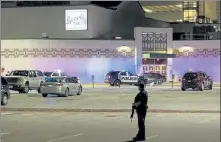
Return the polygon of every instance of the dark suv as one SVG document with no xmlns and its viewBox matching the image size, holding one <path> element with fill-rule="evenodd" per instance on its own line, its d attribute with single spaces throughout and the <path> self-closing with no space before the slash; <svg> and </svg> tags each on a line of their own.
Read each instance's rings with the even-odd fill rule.
<svg viewBox="0 0 221 142">
<path fill-rule="evenodd" d="M 182 79 L 182 81 L 181 90 L 184 91 L 189 88 L 195 89 L 196 88 L 200 90 L 201 91 L 205 90 L 203 89 L 205 88 L 211 90 L 212 90 L 213 81 L 212 80 L 209 75 L 208 77 L 207 74 L 204 72 L 198 71 L 200 72 L 189 72 L 185 73 Z"/>
<path fill-rule="evenodd" d="M 10 100 L 10 93 L 8 84 L 5 78 L 3 77 L 1 77 L 1 105 L 7 105 L 8 101 L 9 98 Z"/>
</svg>

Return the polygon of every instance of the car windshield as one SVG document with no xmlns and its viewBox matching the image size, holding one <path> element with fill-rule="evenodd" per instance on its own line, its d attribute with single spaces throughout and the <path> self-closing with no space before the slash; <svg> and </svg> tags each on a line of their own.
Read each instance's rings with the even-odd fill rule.
<svg viewBox="0 0 221 142">
<path fill-rule="evenodd" d="M 8 75 L 11 76 L 28 76 L 28 71 L 13 71 Z"/>
<path fill-rule="evenodd" d="M 48 77 L 50 77 L 52 73 L 53 72 L 44 72 L 43 74 Z"/>
<path fill-rule="evenodd" d="M 197 73 L 186 73 L 184 76 L 184 78 L 193 79 L 197 78 Z"/>
<path fill-rule="evenodd" d="M 107 73 L 107 75 L 116 75 L 120 73 L 120 71 L 114 71 Z"/>
<path fill-rule="evenodd" d="M 63 78 L 50 78 L 46 79 L 45 83 L 46 82 L 62 82 Z"/>
</svg>

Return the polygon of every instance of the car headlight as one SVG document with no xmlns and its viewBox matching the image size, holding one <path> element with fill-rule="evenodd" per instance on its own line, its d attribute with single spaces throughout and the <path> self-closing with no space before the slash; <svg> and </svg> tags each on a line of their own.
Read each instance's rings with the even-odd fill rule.
<svg viewBox="0 0 221 142">
<path fill-rule="evenodd" d="M 18 83 L 19 84 L 23 84 L 25 80 L 23 78 L 19 78 Z"/>
</svg>

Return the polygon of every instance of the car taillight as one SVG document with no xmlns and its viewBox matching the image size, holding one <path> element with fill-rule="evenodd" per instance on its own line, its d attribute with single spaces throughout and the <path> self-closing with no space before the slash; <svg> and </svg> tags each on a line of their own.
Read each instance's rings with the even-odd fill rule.
<svg viewBox="0 0 221 142">
<path fill-rule="evenodd" d="M 63 84 L 56 84 L 56 86 L 63 86 Z"/>
</svg>

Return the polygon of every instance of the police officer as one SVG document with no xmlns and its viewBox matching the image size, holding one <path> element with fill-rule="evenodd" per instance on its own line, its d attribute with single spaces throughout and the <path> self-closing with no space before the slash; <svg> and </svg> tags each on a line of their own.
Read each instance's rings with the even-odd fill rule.
<svg viewBox="0 0 221 142">
<path fill-rule="evenodd" d="M 138 126 L 139 130 L 136 136 L 136 137 L 133 138 L 134 141 L 142 141 L 146 139 L 145 136 L 145 121 L 146 113 L 148 108 L 147 104 L 148 100 L 148 94 L 146 90 L 145 89 L 145 85 L 143 84 L 139 84 L 138 86 L 139 92 L 136 96 L 133 104 L 132 105 L 133 110 L 136 110 L 138 119 Z M 133 112 L 131 115 L 131 120 L 133 117 Z"/>
</svg>

